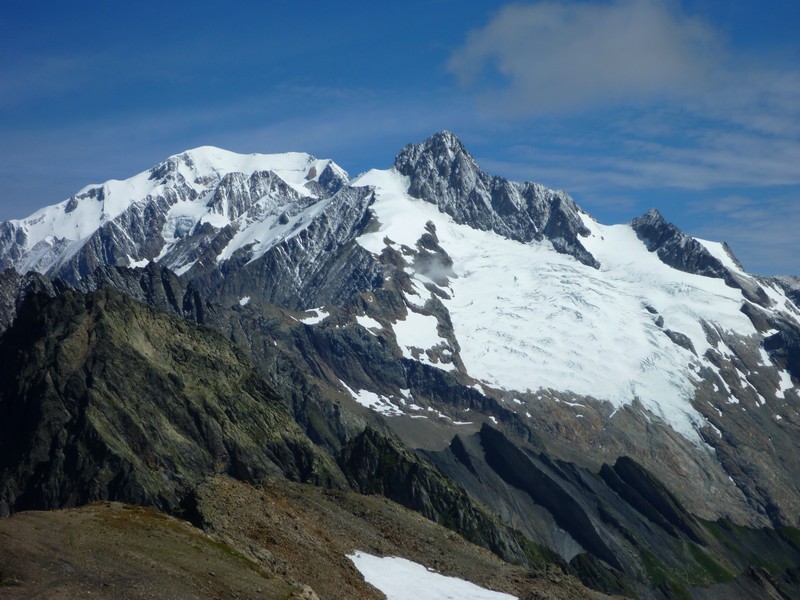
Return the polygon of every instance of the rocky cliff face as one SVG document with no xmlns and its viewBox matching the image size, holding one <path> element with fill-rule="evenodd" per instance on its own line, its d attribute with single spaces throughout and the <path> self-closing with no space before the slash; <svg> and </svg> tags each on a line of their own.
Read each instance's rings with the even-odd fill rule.
<svg viewBox="0 0 800 600">
<path fill-rule="evenodd" d="M 419 144 L 406 146 L 395 159 L 395 167 L 399 173 L 409 178 L 409 194 L 436 205 L 440 211 L 449 215 L 458 223 L 467 224 L 481 230 L 492 231 L 502 236 L 522 242 L 547 239 L 558 252 L 571 255 L 585 264 L 596 267 L 600 264 L 581 244 L 580 238 L 589 234 L 579 216 L 580 210 L 566 193 L 548 189 L 541 185 L 532 183 L 519 184 L 484 173 L 456 136 L 449 132 L 442 132 Z"/>
<path fill-rule="evenodd" d="M 257 259 L 245 250 L 239 251 L 213 271 L 199 275 L 204 269 L 198 265 L 186 274 L 202 288 L 213 291 L 211 297 L 223 302 L 234 302 L 245 296 L 297 310 L 328 304 L 340 304 L 357 293 L 378 287 L 382 278 L 380 265 L 352 240 L 364 230 L 370 220 L 369 207 L 373 200 L 372 191 L 366 188 L 349 188 L 339 192 L 302 230 L 278 243 Z"/>
<path fill-rule="evenodd" d="M 546 539 L 548 547 L 555 549 L 568 564 L 570 570 L 597 589 L 641 598 L 693 596 L 709 586 L 716 585 L 718 597 L 747 597 L 748 585 L 756 585 L 760 575 L 750 571 L 753 565 L 781 565 L 780 570 L 795 564 L 800 552 L 793 538 L 796 530 L 785 528 L 781 530 L 736 528 L 728 521 L 706 521 L 690 513 L 666 486 L 634 460 L 624 456 L 594 473 L 568 461 L 555 459 L 546 451 L 532 452 L 524 449 L 493 427 L 484 426 L 477 434 L 455 437 L 447 449 L 427 455 L 447 474 L 463 483 L 468 491 L 533 539 Z M 792 596 L 798 590 L 784 581 L 782 593 Z M 657 592 L 651 588 L 652 581 L 661 586 Z"/>
<path fill-rule="evenodd" d="M 300 431 L 284 404 L 226 340 L 138 304 L 119 293 L 108 290 L 86 296 L 68 293 L 52 299 L 40 294 L 29 295 L 12 327 L 4 333 L 0 345 L 3 384 L 0 393 L 0 414 L 4 429 L 0 438 L 0 510 L 3 514 L 24 509 L 44 509 L 78 505 L 101 499 L 121 499 L 175 511 L 183 498 L 207 473 L 224 472 L 250 482 L 277 475 L 296 480 L 333 484 L 344 481 L 335 466 Z"/>
<path fill-rule="evenodd" d="M 0 333 L 4 332 L 15 320 L 19 309 L 30 293 L 39 293 L 52 296 L 57 293 L 56 289 L 58 285 L 45 277 L 33 272 L 22 276 L 12 269 L 0 271 Z"/>
</svg>

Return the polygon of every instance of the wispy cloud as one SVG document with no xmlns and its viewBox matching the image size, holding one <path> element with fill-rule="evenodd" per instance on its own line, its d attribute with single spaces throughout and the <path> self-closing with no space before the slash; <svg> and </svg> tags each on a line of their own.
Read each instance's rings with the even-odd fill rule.
<svg viewBox="0 0 800 600">
<path fill-rule="evenodd" d="M 789 186 L 800 184 L 800 141 L 754 134 L 750 132 L 702 131 L 702 135 L 690 142 L 654 135 L 646 139 L 636 136 L 627 137 L 624 132 L 602 132 L 599 136 L 565 134 L 561 132 L 545 133 L 540 129 L 530 142 L 520 142 L 504 157 L 483 160 L 487 169 L 514 178 L 540 181 L 572 191 L 640 192 L 657 189 L 707 191 L 719 188 L 744 187 Z M 574 121 L 574 126 L 578 131 L 585 124 Z"/>
<path fill-rule="evenodd" d="M 609 4 L 588 4 L 545 2 L 529 5 L 510 5 L 500 10 L 486 26 L 469 34 L 465 44 L 452 55 L 448 65 L 464 84 L 492 83 L 498 74 L 502 80 L 490 96 L 493 104 L 523 114 L 535 114 L 593 107 L 598 103 L 622 103 L 655 97 L 681 95 L 685 89 L 705 86 L 712 76 L 721 54 L 721 45 L 715 32 L 701 21 L 670 9 L 671 5 L 655 0 L 618 0 Z"/>
<path fill-rule="evenodd" d="M 696 207 L 702 219 L 692 233 L 698 237 L 726 241 L 740 257 L 746 257 L 743 261 L 745 268 L 753 272 L 769 275 L 784 274 L 800 275 L 800 265 L 798 261 L 799 244 L 797 234 L 800 229 L 800 194 L 787 197 L 756 199 L 745 196 L 729 196 L 720 198 Z"/>
<path fill-rule="evenodd" d="M 573 172 L 578 185 L 620 186 L 627 189 L 670 188 L 698 190 L 737 186 L 800 185 L 800 87 L 800 70 L 793 65 L 769 65 L 755 56 L 737 55 L 711 25 L 680 11 L 680 4 L 663 0 L 614 0 L 608 3 L 552 2 L 505 6 L 482 28 L 469 34 L 464 44 L 452 54 L 448 67 L 496 113 L 509 114 L 521 124 L 536 123 L 532 152 L 537 164 L 558 173 Z"/>
<path fill-rule="evenodd" d="M 85 55 L 34 55 L 16 56 L 13 61 L 0 61 L 0 108 L 11 107 L 27 101 L 45 96 L 54 96 L 83 85 L 90 79 L 93 70 L 97 64 L 97 58 L 87 54 Z"/>
</svg>

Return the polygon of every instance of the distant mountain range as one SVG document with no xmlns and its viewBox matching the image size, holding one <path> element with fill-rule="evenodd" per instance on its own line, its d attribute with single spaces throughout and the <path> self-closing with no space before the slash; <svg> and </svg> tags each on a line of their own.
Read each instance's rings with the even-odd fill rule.
<svg viewBox="0 0 800 600">
<path fill-rule="evenodd" d="M 187 517 L 204 478 L 216 472 L 257 484 L 272 476 L 387 497 L 511 561 L 533 566 L 551 562 L 598 592 L 643 597 L 728 598 L 800 593 L 800 435 L 800 280 L 748 275 L 726 244 L 691 238 L 653 210 L 625 225 L 601 225 L 562 191 L 487 175 L 454 134 L 445 131 L 401 150 L 392 169 L 369 171 L 353 179 L 333 162 L 304 154 L 240 155 L 207 146 L 185 152 L 127 180 L 88 186 L 70 198 L 23 219 L 0 223 L 0 354 L 3 358 L 0 512 L 53 509 L 104 499 L 135 502 Z"/>
</svg>

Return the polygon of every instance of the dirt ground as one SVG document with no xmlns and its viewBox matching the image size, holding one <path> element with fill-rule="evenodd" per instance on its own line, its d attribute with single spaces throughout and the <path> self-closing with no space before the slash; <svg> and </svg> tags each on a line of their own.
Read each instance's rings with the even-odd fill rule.
<svg viewBox="0 0 800 600">
<path fill-rule="evenodd" d="M 272 598 L 300 597 L 303 590 L 269 574 L 254 563 L 190 525 L 152 510 L 115 503 L 93 505 L 73 510 L 22 513 L 0 521 L 0 598 L 51 599 L 95 598 L 105 599 Z"/>
<path fill-rule="evenodd" d="M 224 477 L 209 479 L 198 491 L 199 505 L 208 532 L 282 576 L 308 584 L 324 599 L 384 598 L 365 583 L 346 555 L 358 550 L 381 556 L 401 556 L 446 575 L 462 578 L 487 588 L 512 594 L 524 599 L 597 599 L 607 597 L 586 588 L 576 579 L 553 567 L 536 572 L 506 563 L 491 553 L 464 540 L 458 535 L 382 497 L 356 494 L 275 480 L 259 489 Z"/>
<path fill-rule="evenodd" d="M 223 477 L 213 477 L 198 489 L 198 508 L 206 533 L 186 522 L 149 509 L 116 503 L 103 503 L 70 510 L 21 513 L 0 521 L 0 598 L 70 599 L 74 598 L 131 599 L 160 598 L 170 599 L 231 598 L 352 600 L 384 598 L 382 594 L 367 584 L 346 555 L 358 550 L 381 556 L 402 556 L 447 575 L 459 577 L 490 589 L 511 593 L 524 600 L 605 599 L 554 567 L 535 571 L 505 563 L 491 553 L 464 541 L 461 537 L 385 499 L 279 481 L 256 487 Z"/>
</svg>

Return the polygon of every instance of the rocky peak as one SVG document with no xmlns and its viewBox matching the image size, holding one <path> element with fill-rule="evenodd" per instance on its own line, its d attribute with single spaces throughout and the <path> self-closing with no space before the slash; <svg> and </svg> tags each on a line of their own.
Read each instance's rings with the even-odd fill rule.
<svg viewBox="0 0 800 600">
<path fill-rule="evenodd" d="M 0 270 L 0 334 L 6 331 L 16 317 L 17 313 L 25 298 L 31 293 L 40 293 L 52 296 L 56 295 L 56 290 L 61 286 L 59 281 L 54 282 L 35 272 L 30 272 L 26 274 L 20 274 L 12 268 Z"/>
<path fill-rule="evenodd" d="M 598 267 L 599 263 L 584 247 L 578 237 L 589 235 L 579 216 L 580 209 L 566 193 L 549 189 L 539 184 L 511 182 L 504 178 L 491 176 L 482 171 L 474 158 L 452 132 L 443 131 L 418 144 L 407 145 L 397 156 L 394 167 L 399 173 L 409 178 L 409 194 L 437 205 L 439 210 L 453 217 L 456 222 L 486 231 L 491 231 L 523 243 L 548 239 L 558 252 L 571 255 L 587 265 Z"/>
<path fill-rule="evenodd" d="M 435 134 L 419 144 L 408 144 L 400 151 L 395 161 L 395 167 L 403 174 L 410 175 L 410 171 L 415 171 L 421 168 L 436 168 L 441 176 L 448 177 L 452 173 L 459 174 L 478 173 L 480 169 L 474 157 L 468 152 L 459 138 L 449 131 Z"/>
<path fill-rule="evenodd" d="M 346 172 L 332 162 L 329 162 L 318 176 L 317 181 L 320 187 L 326 191 L 328 196 L 332 196 L 337 192 L 345 185 L 349 182 L 349 178 Z"/>
<path fill-rule="evenodd" d="M 193 167 L 193 162 L 189 153 L 184 153 L 180 155 L 169 157 L 167 160 L 157 165 L 149 170 L 149 180 L 156 181 L 166 184 L 175 181 L 179 173 L 179 167 L 181 163 L 185 163 L 188 167 Z"/>
<path fill-rule="evenodd" d="M 741 289 L 745 298 L 763 306 L 769 306 L 769 299 L 761 287 L 751 281 L 747 281 L 730 270 L 701 243 L 683 232 L 675 225 L 666 221 L 657 209 L 650 209 L 647 213 L 632 220 L 630 225 L 649 250 L 656 253 L 663 262 L 673 268 L 693 274 L 723 279 L 728 286 Z M 724 248 L 735 265 L 740 266 L 739 262 L 726 243 Z"/>
<path fill-rule="evenodd" d="M 655 251 L 663 262 L 674 268 L 687 272 L 712 277 L 725 278 L 728 273 L 721 261 L 715 257 L 698 241 L 682 232 L 677 226 L 666 221 L 658 210 L 650 209 L 647 213 L 632 220 L 630 224 L 637 235 L 645 244 L 649 251 Z"/>
<path fill-rule="evenodd" d="M 634 219 L 634 222 L 642 226 L 646 225 L 654 227 L 667 227 L 672 226 L 663 217 L 659 211 L 655 208 L 651 208 L 644 214 Z"/>
</svg>

